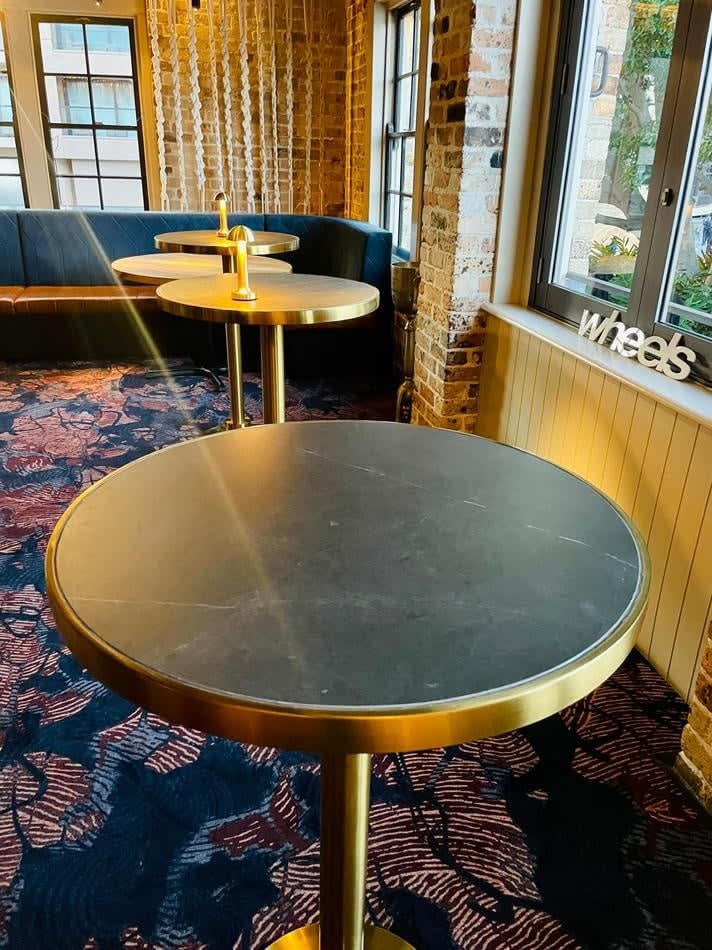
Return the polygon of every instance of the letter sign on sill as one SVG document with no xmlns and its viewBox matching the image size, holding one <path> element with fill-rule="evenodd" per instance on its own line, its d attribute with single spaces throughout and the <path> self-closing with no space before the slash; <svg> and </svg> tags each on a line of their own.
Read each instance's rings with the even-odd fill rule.
<svg viewBox="0 0 712 950">
<path fill-rule="evenodd" d="M 636 357 L 641 365 L 654 368 L 671 379 L 684 380 L 690 375 L 691 365 L 696 359 L 696 354 L 689 348 L 678 344 L 682 337 L 680 333 L 676 333 L 668 340 L 660 336 L 645 337 L 643 331 L 638 328 L 627 328 L 620 320 L 620 311 L 615 311 L 608 317 L 604 318 L 599 314 L 584 310 L 582 316 L 578 334 L 602 345 L 608 345 L 612 351 L 616 352 L 627 358 Z M 608 340 L 612 332 L 613 338 Z"/>
</svg>

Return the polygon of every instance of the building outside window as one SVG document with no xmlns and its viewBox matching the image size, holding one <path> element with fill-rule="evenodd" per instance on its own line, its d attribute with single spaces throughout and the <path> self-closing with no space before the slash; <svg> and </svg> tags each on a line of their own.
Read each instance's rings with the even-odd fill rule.
<svg viewBox="0 0 712 950">
<path fill-rule="evenodd" d="M 145 166 L 142 145 L 132 25 L 130 21 L 73 20 L 69 18 L 34 17 L 33 21 L 45 137 L 47 143 L 55 207 L 63 208 L 143 209 L 147 206 Z"/>
<path fill-rule="evenodd" d="M 17 129 L 11 79 L 6 52 L 5 27 L 4 21 L 0 13 L 0 207 L 26 207 L 25 189 Z"/>
<path fill-rule="evenodd" d="M 712 33 L 712 8 L 703 0 L 685 3 L 632 0 L 573 0 L 564 10 L 555 83 L 557 94 L 552 113 L 531 303 L 548 312 L 578 324 L 584 308 L 607 314 L 618 308 L 627 324 L 669 339 L 675 332 L 699 355 L 693 371 L 703 381 L 712 382 L 712 112 L 710 104 Z"/>
</svg>

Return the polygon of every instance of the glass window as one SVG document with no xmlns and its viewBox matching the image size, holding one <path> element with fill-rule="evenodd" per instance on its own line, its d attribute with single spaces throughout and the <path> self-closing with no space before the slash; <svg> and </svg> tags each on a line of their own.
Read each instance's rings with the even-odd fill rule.
<svg viewBox="0 0 712 950">
<path fill-rule="evenodd" d="M 382 225 L 392 232 L 394 244 L 398 250 L 407 255 L 411 254 L 415 150 L 418 89 L 420 18 L 421 13 L 420 2 L 415 2 L 396 9 L 392 15 L 392 24 L 395 35 L 392 82 L 392 114 L 386 130 L 386 140 L 385 203 Z"/>
<path fill-rule="evenodd" d="M 36 42 L 40 55 L 41 87 L 44 93 L 43 112 L 46 139 L 50 155 L 55 203 L 57 207 L 108 208 L 142 208 L 146 206 L 144 161 L 141 145 L 137 87 L 134 72 L 133 37 L 131 25 L 125 22 L 54 20 L 36 17 L 34 23 Z"/>
<path fill-rule="evenodd" d="M 5 24 L 0 12 L 0 207 L 9 208 L 26 207 L 26 199 L 21 156 L 19 148 L 11 78 L 8 65 L 6 51 Z"/>
<path fill-rule="evenodd" d="M 595 309 L 606 316 L 616 309 L 623 311 L 626 324 L 669 339 L 675 333 L 699 355 L 692 374 L 712 383 L 712 109 L 710 105 L 712 34 L 712 7 L 704 0 L 681 3 L 674 0 L 572 0 L 565 14 L 559 47 L 556 84 L 558 92 L 552 116 L 531 302 L 550 313 L 578 323 L 584 309 Z"/>
</svg>

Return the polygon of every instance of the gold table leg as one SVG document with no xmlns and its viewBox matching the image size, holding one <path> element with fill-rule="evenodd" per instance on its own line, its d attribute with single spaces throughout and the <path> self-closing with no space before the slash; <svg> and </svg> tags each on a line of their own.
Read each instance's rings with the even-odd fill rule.
<svg viewBox="0 0 712 950">
<path fill-rule="evenodd" d="M 224 423 L 227 430 L 246 427 L 249 423 L 245 415 L 242 382 L 241 336 L 239 324 L 225 324 L 228 370 L 228 377 L 231 407 L 231 418 Z M 224 273 L 236 273 L 236 258 L 234 254 L 222 255 L 222 268 Z"/>
<path fill-rule="evenodd" d="M 263 414 L 265 423 L 285 423 L 285 392 L 284 367 L 283 326 L 260 326 L 260 342 L 263 397 Z"/>
<path fill-rule="evenodd" d="M 411 945 L 385 930 L 364 924 L 368 821 L 370 794 L 371 756 L 367 754 L 329 754 L 321 757 L 321 836 L 320 924 L 303 927 L 282 937 L 270 945 L 269 950 L 415 950 Z"/>
</svg>

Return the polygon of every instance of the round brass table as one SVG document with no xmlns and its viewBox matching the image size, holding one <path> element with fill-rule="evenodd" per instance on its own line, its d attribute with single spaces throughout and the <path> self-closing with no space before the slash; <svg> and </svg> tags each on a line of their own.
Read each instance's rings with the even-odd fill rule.
<svg viewBox="0 0 712 950">
<path fill-rule="evenodd" d="M 234 301 L 230 294 L 237 284 L 232 274 L 210 279 L 194 279 L 171 282 L 158 288 L 157 294 L 161 308 L 174 315 L 231 325 L 260 325 L 260 336 L 264 422 L 285 422 L 283 326 L 320 324 L 357 318 L 375 310 L 379 303 L 379 291 L 369 284 L 340 278 L 310 275 L 275 275 L 253 274 L 250 285 L 257 295 L 254 301 Z"/>
<path fill-rule="evenodd" d="M 443 430 L 376 422 L 334 421 L 258 427 L 192 440 L 146 456 L 101 480 L 71 504 L 52 532 L 46 556 L 48 595 L 59 628 L 78 661 L 119 694 L 175 722 L 238 741 L 309 751 L 321 755 L 321 922 L 283 937 L 272 946 L 281 950 L 401 950 L 409 945 L 376 927 L 363 928 L 371 754 L 444 746 L 490 736 L 540 720 L 584 696 L 609 676 L 631 650 L 648 591 L 649 567 L 644 545 L 628 518 L 592 486 L 549 463 L 498 443 Z"/>
<path fill-rule="evenodd" d="M 180 253 L 162 253 L 138 255 L 114 260 L 111 267 L 119 277 L 150 285 L 159 285 L 172 280 L 200 277 L 215 277 L 223 273 L 221 262 L 217 257 L 178 252 Z M 268 257 L 261 257 L 252 255 L 249 259 L 249 273 L 292 273 L 292 266 L 286 261 Z"/>
<path fill-rule="evenodd" d="M 220 255 L 223 273 L 234 273 L 236 267 L 235 242 L 219 236 L 215 230 L 193 230 L 189 231 L 162 233 L 154 236 L 155 247 L 162 251 L 197 254 Z M 249 424 L 245 413 L 242 383 L 242 360 L 239 322 L 225 322 L 225 329 L 228 377 L 231 405 L 231 417 L 226 424 L 226 429 L 243 428 Z M 252 231 L 254 240 L 246 244 L 247 255 L 267 255 L 292 251 L 299 247 L 299 240 L 297 236 L 280 232 Z"/>
</svg>

